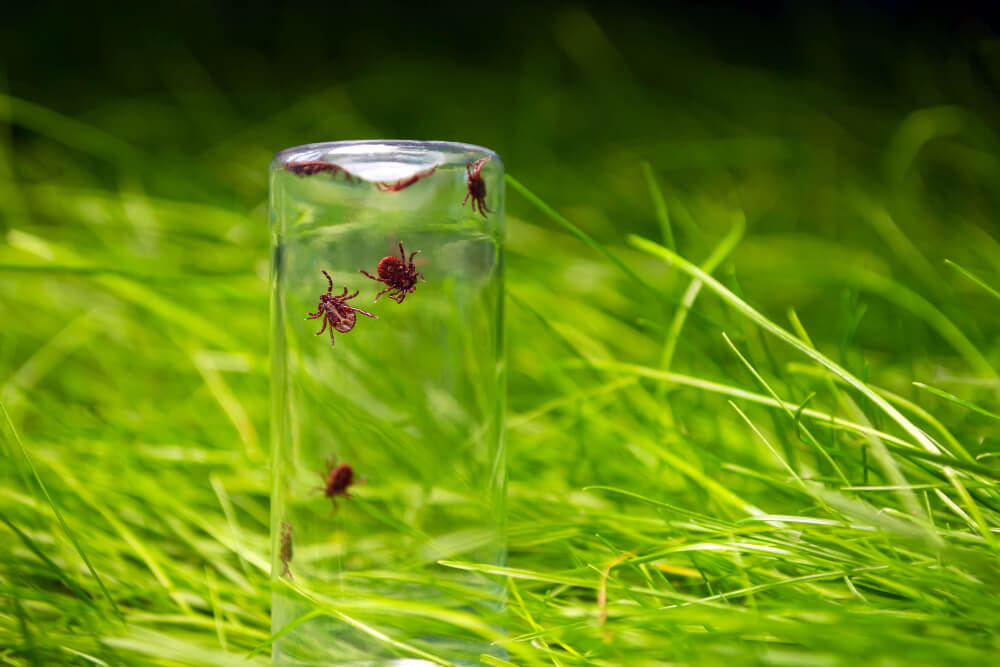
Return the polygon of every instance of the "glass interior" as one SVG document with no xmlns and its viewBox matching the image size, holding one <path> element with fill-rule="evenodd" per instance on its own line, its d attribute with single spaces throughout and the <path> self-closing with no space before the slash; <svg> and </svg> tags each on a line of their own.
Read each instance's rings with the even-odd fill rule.
<svg viewBox="0 0 1000 667">
<path fill-rule="evenodd" d="M 270 170 L 272 257 L 272 533 L 273 629 L 276 633 L 305 618 L 273 644 L 273 658 L 278 664 L 433 664 L 435 659 L 477 665 L 481 653 L 499 654 L 492 642 L 501 636 L 497 619 L 504 597 L 498 580 L 454 563 L 504 564 L 506 556 L 504 533 L 505 461 L 502 434 L 504 358 L 503 323 L 503 167 L 496 154 L 476 146 L 443 142 L 340 142 L 293 147 L 276 155 Z M 470 194 L 469 172 L 477 166 L 485 188 L 482 210 Z"/>
</svg>

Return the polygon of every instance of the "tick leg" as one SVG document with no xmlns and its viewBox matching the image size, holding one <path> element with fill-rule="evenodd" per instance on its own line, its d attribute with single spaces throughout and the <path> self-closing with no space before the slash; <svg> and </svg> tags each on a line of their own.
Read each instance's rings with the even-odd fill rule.
<svg viewBox="0 0 1000 667">
<path fill-rule="evenodd" d="M 381 278 L 372 275 L 363 269 L 358 271 L 360 272 L 371 279 L 376 281 L 379 282 L 385 282 L 385 280 Z"/>
<path fill-rule="evenodd" d="M 323 333 L 327 326 L 328 320 L 328 318 L 324 318 L 323 321 L 322 328 L 314 335 L 319 335 Z"/>
<path fill-rule="evenodd" d="M 321 271 L 326 277 L 328 281 L 329 285 L 329 286 L 327 294 L 331 294 L 333 287 L 332 279 L 330 276 L 325 270 L 321 270 Z"/>
<path fill-rule="evenodd" d="M 421 281 L 426 282 L 425 278 L 419 273 L 415 273 L 416 276 L 420 278 Z"/>
<path fill-rule="evenodd" d="M 380 296 L 385 293 L 393 291 L 396 288 L 390 287 L 378 292 L 378 293 L 375 298 L 376 302 Z M 391 294 L 390 297 L 391 299 Z"/>
<path fill-rule="evenodd" d="M 349 307 L 352 311 L 361 313 L 362 314 L 374 319 L 378 319 L 378 317 L 358 308 L 353 307 Z"/>
<path fill-rule="evenodd" d="M 340 299 L 344 299 L 343 298 L 347 293 L 348 290 L 346 286 L 345 285 L 343 292 L 336 298 Z"/>
<path fill-rule="evenodd" d="M 399 247 L 401 254 L 401 259 L 405 264 L 406 260 L 406 257 L 405 252 L 403 248 L 403 244 L 401 240 L 399 243 Z"/>
<path fill-rule="evenodd" d="M 342 296 L 342 300 L 346 301 L 347 300 L 355 298 L 359 293 L 359 291 L 356 291 L 356 292 L 347 297 Z M 345 295 L 346 293 L 346 287 L 345 289 Z"/>
<path fill-rule="evenodd" d="M 309 320 L 315 319 L 321 316 L 322 312 L 318 312 L 316 313 L 309 313 L 307 317 L 304 319 Z"/>
<path fill-rule="evenodd" d="M 468 192 L 464 200 L 463 201 L 462 205 L 465 206 L 468 200 L 472 193 Z M 473 208 L 474 210 L 475 208 L 475 201 L 474 199 Z"/>
<path fill-rule="evenodd" d="M 420 249 L 419 251 L 414 251 L 410 256 L 408 261 L 411 265 L 413 262 L 413 257 L 417 254 L 421 253 Z"/>
<path fill-rule="evenodd" d="M 329 329 L 331 344 L 331 348 L 335 347 L 335 339 L 334 337 L 335 327 L 331 325 Z"/>
</svg>

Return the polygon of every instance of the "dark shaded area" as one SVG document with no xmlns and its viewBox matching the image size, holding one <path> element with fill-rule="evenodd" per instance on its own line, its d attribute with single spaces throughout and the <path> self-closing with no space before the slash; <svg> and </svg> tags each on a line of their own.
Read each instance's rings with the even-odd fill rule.
<svg viewBox="0 0 1000 667">
<path fill-rule="evenodd" d="M 245 104 L 244 112 L 251 117 L 283 106 L 291 95 L 376 72 L 392 75 L 393 65 L 423 64 L 423 76 L 435 77 L 435 67 L 453 64 L 484 73 L 519 70 L 540 53 L 558 44 L 567 16 L 583 10 L 591 14 L 631 69 L 649 85 L 662 85 L 663 60 L 706 51 L 733 65 L 764 68 L 832 83 L 849 81 L 867 90 L 884 90 L 898 61 L 920 51 L 940 61 L 978 57 L 997 32 L 1000 9 L 984 9 L 975 3 L 920 3 L 891 0 L 845 3 L 786 2 L 636 3 L 586 3 L 514 4 L 454 3 L 430 6 L 402 3 L 261 3 L 246 9 L 222 3 L 169 3 L 156 7 L 124 3 L 85 4 L 18 3 L 6 8 L 0 35 L 9 87 L 22 97 L 70 112 L 88 110 L 109 95 L 149 95 L 176 88 L 175 72 L 192 61 L 201 65 L 213 82 Z M 474 89 L 475 81 L 454 80 L 456 90 Z M 400 81 L 404 90 L 413 91 L 419 81 Z"/>
<path fill-rule="evenodd" d="M 242 211 L 260 204 L 267 184 L 233 184 L 233 191 L 192 192 L 190 183 L 170 178 L 170 168 L 200 154 L 204 169 L 224 168 L 226 155 L 262 175 L 267 153 L 310 141 L 370 138 L 448 139 L 480 143 L 501 153 L 511 174 L 550 186 L 544 194 L 556 206 L 592 207 L 608 216 L 583 222 L 602 239 L 612 235 L 610 219 L 648 217 L 647 200 L 636 164 L 646 158 L 680 190 L 694 190 L 709 169 L 746 181 L 756 169 L 814 171 L 816 181 L 832 184 L 846 171 L 878 184 L 884 177 L 880 155 L 903 119 L 916 109 L 952 104 L 991 124 L 1000 90 L 999 10 L 982 11 L 970 3 L 919 3 L 872 0 L 854 3 L 791 2 L 473 4 L 269 3 L 247 9 L 215 4 L 182 3 L 153 8 L 116 3 L 99 7 L 24 3 L 10 9 L 0 30 L 7 89 L 12 95 L 85 122 L 138 148 L 149 159 L 135 166 L 152 193 L 218 202 L 224 196 Z M 28 181 L 51 177 L 70 165 L 55 157 L 17 166 Z M 115 185 L 116 173 L 99 161 L 85 167 L 103 185 Z M 36 146 L 36 133 L 17 123 L 11 127 L 15 146 Z"/>
</svg>

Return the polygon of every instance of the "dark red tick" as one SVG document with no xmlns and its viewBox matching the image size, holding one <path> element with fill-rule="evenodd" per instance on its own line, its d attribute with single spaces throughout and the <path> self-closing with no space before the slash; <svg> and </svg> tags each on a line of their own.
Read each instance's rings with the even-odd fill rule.
<svg viewBox="0 0 1000 667">
<path fill-rule="evenodd" d="M 335 457 L 331 456 L 326 460 L 326 472 L 319 474 L 324 483 L 323 491 L 325 496 L 333 502 L 334 510 L 337 509 L 336 496 L 342 496 L 346 498 L 350 498 L 348 489 L 354 482 L 354 472 L 352 467 L 348 463 L 344 463 L 337 465 Z"/>
<path fill-rule="evenodd" d="M 384 283 L 389 286 L 376 294 L 376 301 L 382 294 L 389 293 L 389 297 L 398 303 L 402 303 L 406 295 L 415 291 L 418 278 L 423 281 L 425 280 L 422 274 L 418 273 L 413 262 L 413 257 L 421 251 L 414 251 L 407 259 L 402 242 L 399 241 L 400 257 L 390 255 L 383 258 L 377 266 L 377 277 L 362 269 L 361 273 L 373 280 Z"/>
<path fill-rule="evenodd" d="M 300 176 L 305 176 L 327 171 L 331 172 L 331 177 L 335 178 L 338 172 L 344 173 L 346 182 L 360 181 L 360 179 L 338 165 L 332 163 L 316 160 L 318 161 L 285 162 L 285 168 L 288 170 Z"/>
<path fill-rule="evenodd" d="M 335 345 L 334 334 L 335 330 L 342 333 L 350 332 L 356 324 L 356 313 L 360 313 L 374 319 L 378 319 L 378 317 L 358 308 L 346 304 L 347 300 L 354 298 L 358 295 L 358 291 L 347 297 L 347 286 L 341 294 L 336 296 L 332 295 L 333 284 L 332 279 L 326 271 L 322 270 L 328 281 L 329 287 L 326 294 L 321 295 L 316 313 L 309 313 L 305 320 L 323 318 L 323 325 L 316 335 L 321 335 L 329 324 L 330 330 L 331 348 Z"/>
<path fill-rule="evenodd" d="M 279 557 L 283 565 L 283 571 L 281 576 L 288 575 L 289 579 L 294 579 L 289 568 L 289 564 L 293 557 L 292 530 L 292 526 L 286 522 L 282 522 L 282 528 Z"/>
<path fill-rule="evenodd" d="M 472 208 L 475 213 L 478 205 L 478 211 L 485 219 L 486 213 L 491 212 L 486 206 L 485 200 L 486 196 L 486 185 L 484 180 L 481 175 L 482 167 L 492 158 L 489 156 L 477 161 L 468 163 L 466 167 L 467 173 L 467 186 L 468 192 L 463 202 L 463 207 L 471 197 L 473 201 Z"/>
<path fill-rule="evenodd" d="M 378 190 L 384 192 L 398 192 L 431 175 L 435 172 L 436 166 L 429 169 L 419 172 L 405 179 L 402 179 L 393 183 L 386 183 L 380 182 L 375 184 Z"/>
</svg>

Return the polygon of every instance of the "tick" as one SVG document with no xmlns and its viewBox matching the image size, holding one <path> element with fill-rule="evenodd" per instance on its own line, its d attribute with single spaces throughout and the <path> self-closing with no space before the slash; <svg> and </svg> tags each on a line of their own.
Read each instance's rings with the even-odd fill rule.
<svg viewBox="0 0 1000 667">
<path fill-rule="evenodd" d="M 280 541 L 280 551 L 279 556 L 283 566 L 283 571 L 281 576 L 288 575 L 289 579 L 294 579 L 289 568 L 289 564 L 293 558 L 292 527 L 288 522 L 282 522 L 282 529 Z"/>
<path fill-rule="evenodd" d="M 407 260 L 402 241 L 399 242 L 400 258 L 393 255 L 382 258 L 377 267 L 377 277 L 362 269 L 360 272 L 371 279 L 389 286 L 376 294 L 375 301 L 383 294 L 389 293 L 389 297 L 401 305 L 407 293 L 415 292 L 418 278 L 426 282 L 422 274 L 418 273 L 413 262 L 413 257 L 422 251 L 413 251 Z"/>
<path fill-rule="evenodd" d="M 345 176 L 346 182 L 353 182 L 360 179 L 338 165 L 323 161 L 315 160 L 317 161 L 285 162 L 285 168 L 299 176 L 313 175 L 325 171 L 331 172 L 331 177 L 335 178 L 338 172 L 342 172 Z"/>
<path fill-rule="evenodd" d="M 336 496 L 342 496 L 349 499 L 351 497 L 348 491 L 349 487 L 354 483 L 354 472 L 352 467 L 346 463 L 336 464 L 336 458 L 332 456 L 327 458 L 325 473 L 321 473 L 320 476 L 323 481 L 324 485 L 321 489 L 326 497 L 332 500 L 335 512 L 337 509 Z"/>
<path fill-rule="evenodd" d="M 355 307 L 346 304 L 347 300 L 355 298 L 359 293 L 358 291 L 347 297 L 347 286 L 342 293 L 336 296 L 332 295 L 333 284 L 332 279 L 326 271 L 322 270 L 328 281 L 329 285 L 327 293 L 321 295 L 317 308 L 317 312 L 308 314 L 306 320 L 322 318 L 324 323 L 321 328 L 315 335 L 321 335 L 329 324 L 330 332 L 331 348 L 335 345 L 334 334 L 335 330 L 342 333 L 350 332 L 356 324 L 356 313 L 360 313 L 374 319 L 378 319 L 377 316 Z"/>
<path fill-rule="evenodd" d="M 481 175 L 481 171 L 486 162 L 490 160 L 491 156 L 466 164 L 467 176 L 467 187 L 468 191 L 463 203 L 463 207 L 471 197 L 473 201 L 472 208 L 475 213 L 478 205 L 478 212 L 485 218 L 487 213 L 493 213 L 486 206 L 485 200 L 486 196 L 486 185 L 484 180 Z"/>
<path fill-rule="evenodd" d="M 429 169 L 419 172 L 405 179 L 402 179 L 393 183 L 388 183 L 380 182 L 375 184 L 378 190 L 384 192 L 398 192 L 433 174 L 437 167 L 435 166 Z"/>
</svg>

